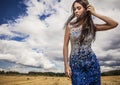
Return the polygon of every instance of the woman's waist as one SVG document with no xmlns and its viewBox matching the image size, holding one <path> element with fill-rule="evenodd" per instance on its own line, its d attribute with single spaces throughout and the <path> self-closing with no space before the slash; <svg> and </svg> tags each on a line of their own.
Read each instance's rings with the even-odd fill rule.
<svg viewBox="0 0 120 85">
<path fill-rule="evenodd" d="M 95 54 L 91 47 L 81 47 L 77 48 L 73 48 L 71 49 L 71 53 L 69 54 L 73 55 L 77 55 L 86 56 L 90 54 L 94 55 Z"/>
<path fill-rule="evenodd" d="M 96 56 L 94 52 L 91 48 L 87 48 L 89 49 L 83 50 L 84 49 L 71 50 L 70 57 L 70 59 L 77 60 L 87 60 L 91 59 Z"/>
</svg>

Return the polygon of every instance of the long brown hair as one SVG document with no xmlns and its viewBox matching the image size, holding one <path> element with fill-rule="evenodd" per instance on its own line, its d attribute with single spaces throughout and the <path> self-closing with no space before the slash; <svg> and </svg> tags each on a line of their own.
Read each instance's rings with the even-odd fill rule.
<svg viewBox="0 0 120 85">
<path fill-rule="evenodd" d="M 92 34 L 93 38 L 93 42 L 95 40 L 96 32 L 96 28 L 93 22 L 91 14 L 89 11 L 86 11 L 86 12 L 78 18 L 77 19 L 74 23 L 71 24 L 75 24 L 78 23 L 82 18 L 84 21 L 82 27 L 83 28 L 80 37 L 79 35 L 80 44 L 82 45 L 85 38 L 90 34 Z M 65 24 L 65 28 L 71 20 L 75 17 L 74 10 L 73 12 L 75 2 L 76 2 L 82 5 L 85 9 L 86 10 L 87 10 L 87 5 L 90 3 L 86 0 L 75 0 L 72 5 L 72 15 L 70 16 Z"/>
</svg>

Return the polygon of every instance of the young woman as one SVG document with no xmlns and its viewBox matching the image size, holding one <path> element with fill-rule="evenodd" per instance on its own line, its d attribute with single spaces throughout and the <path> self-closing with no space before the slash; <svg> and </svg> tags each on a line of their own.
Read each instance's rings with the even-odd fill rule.
<svg viewBox="0 0 120 85">
<path fill-rule="evenodd" d="M 76 0 L 75 2 L 74 0 L 72 7 L 73 13 L 68 19 L 65 25 L 65 31 L 64 40 L 63 51 L 65 72 L 66 76 L 67 76 L 71 79 L 72 83 L 72 85 L 100 85 L 101 83 L 101 76 L 100 67 L 98 59 L 97 59 L 95 54 L 91 48 L 91 42 L 95 40 L 95 36 L 97 31 L 102 31 L 111 29 L 116 27 L 118 24 L 116 21 L 108 17 L 97 13 L 94 9 L 94 7 L 89 4 L 87 0 Z M 98 18 L 104 21 L 106 23 L 104 24 L 94 24 L 93 20 L 92 19 L 91 15 L 93 15 Z M 68 61 L 68 49 L 69 39 L 71 43 L 71 49 L 70 58 Z"/>
</svg>

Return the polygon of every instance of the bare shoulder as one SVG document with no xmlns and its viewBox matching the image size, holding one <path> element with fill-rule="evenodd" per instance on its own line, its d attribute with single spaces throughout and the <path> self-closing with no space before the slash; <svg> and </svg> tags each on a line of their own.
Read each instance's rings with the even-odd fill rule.
<svg viewBox="0 0 120 85">
<path fill-rule="evenodd" d="M 70 32 L 70 28 L 69 25 L 66 25 L 65 29 L 65 33 L 69 33 Z"/>
</svg>

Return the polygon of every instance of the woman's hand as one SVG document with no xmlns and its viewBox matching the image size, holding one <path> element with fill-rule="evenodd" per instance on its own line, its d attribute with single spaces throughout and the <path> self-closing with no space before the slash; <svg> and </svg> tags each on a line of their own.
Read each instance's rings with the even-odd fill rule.
<svg viewBox="0 0 120 85">
<path fill-rule="evenodd" d="M 92 15 L 93 14 L 95 13 L 95 10 L 93 6 L 89 4 L 87 6 L 87 11 L 90 11 Z"/>
<path fill-rule="evenodd" d="M 68 65 L 66 66 L 65 67 L 65 75 L 70 78 L 71 78 L 71 69 L 69 65 Z"/>
</svg>

